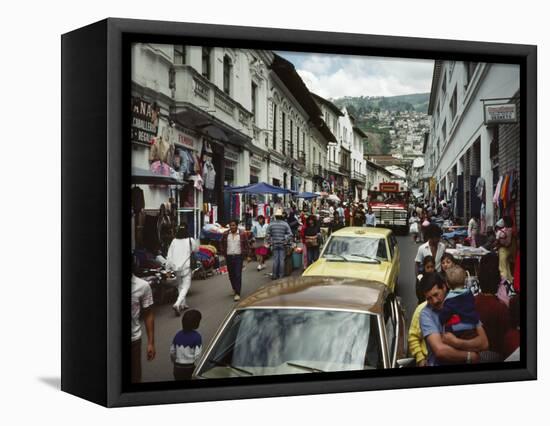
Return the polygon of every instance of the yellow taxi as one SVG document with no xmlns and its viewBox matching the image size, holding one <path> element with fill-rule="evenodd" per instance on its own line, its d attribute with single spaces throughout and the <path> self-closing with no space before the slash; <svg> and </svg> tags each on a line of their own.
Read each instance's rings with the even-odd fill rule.
<svg viewBox="0 0 550 426">
<path fill-rule="evenodd" d="M 399 274 L 400 258 L 397 241 L 391 230 L 385 228 L 369 227 L 346 227 L 335 232 L 329 237 L 320 254 L 319 259 L 304 271 L 303 276 L 321 276 L 342 277 L 378 281 L 384 283 L 391 292 L 395 291 Z"/>
</svg>

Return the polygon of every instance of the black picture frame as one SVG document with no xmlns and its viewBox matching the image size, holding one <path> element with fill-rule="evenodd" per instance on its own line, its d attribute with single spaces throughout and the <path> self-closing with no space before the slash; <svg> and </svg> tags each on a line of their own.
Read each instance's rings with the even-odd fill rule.
<svg viewBox="0 0 550 426">
<path fill-rule="evenodd" d="M 537 379 L 537 277 L 536 273 L 537 251 L 536 206 L 537 46 L 292 30 L 120 19 L 110 18 L 62 35 L 62 361 L 62 390 L 108 407 L 343 392 L 527 380 Z M 520 64 L 521 94 L 521 209 L 523 228 L 520 235 L 522 258 L 522 361 L 512 363 L 443 367 L 430 370 L 406 369 L 380 372 L 367 379 L 352 373 L 330 373 L 326 375 L 305 375 L 247 379 L 226 379 L 180 383 L 159 383 L 125 386 L 124 360 L 128 360 L 128 348 L 123 344 L 128 332 L 123 325 L 129 316 L 126 300 L 128 287 L 124 285 L 129 269 L 127 211 L 129 180 L 128 130 L 129 120 L 130 78 L 128 74 L 130 43 L 141 40 L 169 43 L 179 37 L 197 45 L 213 45 L 280 50 L 360 54 L 380 56 L 466 60 Z"/>
</svg>

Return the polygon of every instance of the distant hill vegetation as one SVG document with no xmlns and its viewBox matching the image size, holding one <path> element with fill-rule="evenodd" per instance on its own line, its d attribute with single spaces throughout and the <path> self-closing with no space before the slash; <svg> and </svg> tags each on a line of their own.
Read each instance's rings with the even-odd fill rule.
<svg viewBox="0 0 550 426">
<path fill-rule="evenodd" d="M 358 97 L 345 97 L 332 100 L 333 103 L 339 107 L 347 107 L 351 114 L 357 117 L 369 112 L 390 111 L 398 112 L 409 111 L 414 111 L 427 113 L 430 93 L 421 93 L 419 94 L 402 95 L 387 97 L 368 97 L 364 96 Z"/>
</svg>

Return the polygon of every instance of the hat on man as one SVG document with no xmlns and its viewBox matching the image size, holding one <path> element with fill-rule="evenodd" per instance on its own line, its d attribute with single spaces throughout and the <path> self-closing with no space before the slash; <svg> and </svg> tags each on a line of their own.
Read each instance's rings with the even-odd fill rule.
<svg viewBox="0 0 550 426">
<path fill-rule="evenodd" d="M 275 212 L 275 216 L 283 216 L 283 210 L 280 208 L 278 208 Z"/>
</svg>

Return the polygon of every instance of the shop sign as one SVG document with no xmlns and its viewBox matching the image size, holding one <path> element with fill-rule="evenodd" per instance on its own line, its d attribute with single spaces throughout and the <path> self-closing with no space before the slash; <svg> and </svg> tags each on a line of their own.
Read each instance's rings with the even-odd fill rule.
<svg viewBox="0 0 550 426">
<path fill-rule="evenodd" d="M 485 115 L 485 125 L 498 124 L 517 123 L 517 111 L 515 103 L 506 103 L 504 104 L 498 104 L 484 105 L 485 109 L 484 111 Z"/>
<path fill-rule="evenodd" d="M 132 97 L 131 114 L 132 112 L 131 133 L 131 140 L 132 142 L 149 144 L 151 139 L 157 135 L 158 131 L 160 107 L 155 103 L 152 104 L 140 98 Z"/>
<path fill-rule="evenodd" d="M 197 145 L 195 139 L 191 137 L 180 131 L 176 131 L 176 133 L 177 137 L 175 141 L 176 143 L 185 147 L 192 150 L 197 150 Z"/>
<path fill-rule="evenodd" d="M 225 158 L 229 160 L 234 162 L 238 162 L 239 157 L 239 153 L 228 149 L 226 146 L 224 154 Z"/>
</svg>

